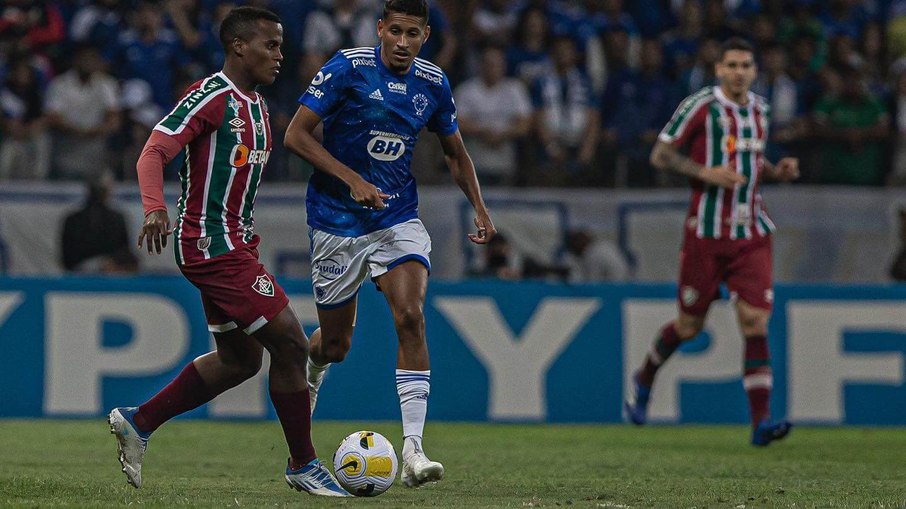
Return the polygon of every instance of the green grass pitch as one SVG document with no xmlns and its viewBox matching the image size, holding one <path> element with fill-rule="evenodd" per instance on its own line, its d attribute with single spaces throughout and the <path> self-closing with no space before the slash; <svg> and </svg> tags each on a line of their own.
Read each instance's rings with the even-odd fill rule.
<svg viewBox="0 0 906 509">
<path fill-rule="evenodd" d="M 761 450 L 748 445 L 748 429 L 742 426 L 685 426 L 505 425 L 428 423 L 425 446 L 431 458 L 444 462 L 448 474 L 441 483 L 408 490 L 398 482 L 385 494 L 371 499 L 324 499 L 289 490 L 282 477 L 287 450 L 277 422 L 217 422 L 178 420 L 167 424 L 152 437 L 143 467 L 144 487 L 138 491 L 127 485 L 116 457 L 115 442 L 104 419 L 67 421 L 41 420 L 0 420 L 0 507 L 382 507 L 511 507 L 684 508 L 841 507 L 906 508 L 906 428 L 795 428 L 788 439 Z M 399 448 L 400 426 L 393 423 L 315 422 L 314 437 L 320 456 L 330 464 L 338 441 L 355 430 L 372 429 L 385 435 Z"/>
</svg>

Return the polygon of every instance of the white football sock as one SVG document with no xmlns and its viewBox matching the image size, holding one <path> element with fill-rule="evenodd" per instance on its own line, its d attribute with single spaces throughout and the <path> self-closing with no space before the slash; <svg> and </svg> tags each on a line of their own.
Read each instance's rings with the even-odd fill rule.
<svg viewBox="0 0 906 509">
<path fill-rule="evenodd" d="M 331 366 L 331 363 L 327 363 L 324 365 L 319 365 L 313 362 L 309 356 L 307 363 L 307 379 L 311 381 L 318 380 L 322 377 L 324 372 Z"/>
<path fill-rule="evenodd" d="M 411 450 L 422 450 L 422 438 L 427 410 L 427 401 L 430 390 L 430 370 L 420 371 L 397 369 L 396 374 L 397 389 L 400 400 L 404 442 L 402 454 L 404 458 Z"/>
</svg>

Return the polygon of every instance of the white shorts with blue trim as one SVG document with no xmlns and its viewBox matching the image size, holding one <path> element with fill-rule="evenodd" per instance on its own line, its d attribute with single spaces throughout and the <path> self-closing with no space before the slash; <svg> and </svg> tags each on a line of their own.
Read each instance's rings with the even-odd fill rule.
<svg viewBox="0 0 906 509">
<path fill-rule="evenodd" d="M 346 237 L 334 235 L 317 229 L 310 229 L 312 284 L 316 305 L 324 310 L 343 306 L 355 297 L 366 278 L 377 278 L 403 262 L 413 260 L 420 262 L 430 271 L 431 240 L 422 222 L 417 218 L 358 237 Z"/>
</svg>

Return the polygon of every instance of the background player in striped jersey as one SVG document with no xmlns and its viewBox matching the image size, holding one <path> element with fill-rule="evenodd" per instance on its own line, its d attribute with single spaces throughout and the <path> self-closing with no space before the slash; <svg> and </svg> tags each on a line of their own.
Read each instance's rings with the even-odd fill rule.
<svg viewBox="0 0 906 509">
<path fill-rule="evenodd" d="M 308 342 L 282 288 L 258 260 L 259 237 L 254 234 L 252 216 L 256 193 L 272 146 L 267 105 L 255 90 L 258 85 L 272 83 L 281 69 L 283 32 L 278 16 L 260 8 L 242 7 L 232 10 L 221 24 L 220 37 L 225 53 L 224 69 L 192 85 L 178 104 L 154 129 L 137 164 L 145 217 L 137 245 L 147 242 L 148 253 L 160 253 L 170 234 L 174 233 L 176 260 L 184 276 L 199 289 L 208 324 L 216 343 L 216 350 L 194 359 L 168 386 L 139 407 L 113 409 L 108 417 L 120 450 L 120 460 L 129 482 L 137 488 L 142 485 L 141 465 L 149 435 L 168 419 L 197 407 L 256 374 L 261 367 L 263 347 L 270 353 L 269 391 L 291 453 L 284 477 L 292 488 L 323 496 L 348 496 L 316 456 L 311 440 L 309 398 L 305 374 Z M 163 168 L 185 146 L 186 160 L 180 172 L 182 187 L 175 227 L 171 229 L 163 194 Z"/>
<path fill-rule="evenodd" d="M 440 463 L 427 459 L 421 447 L 426 413 L 430 372 L 423 311 L 429 270 L 430 239 L 418 217 L 418 198 L 414 179 L 410 171 L 411 153 L 422 127 L 437 133 L 451 173 L 474 208 L 477 233 L 468 235 L 472 241 L 484 245 L 496 232 L 483 202 L 474 168 L 461 139 L 449 83 L 441 68 L 416 56 L 430 33 L 426 0 L 387 0 L 377 27 L 381 46 L 340 50 L 321 70 L 299 100 L 301 104 L 286 133 L 285 146 L 310 162 L 317 170 L 309 182 L 306 200 L 311 242 L 313 287 L 321 328 L 312 334 L 308 378 L 313 404 L 329 363 L 342 362 L 350 348 L 356 314 L 357 292 L 369 275 L 383 292 L 391 309 L 399 341 L 396 377 L 404 431 L 402 481 L 409 487 L 440 479 L 445 471 Z M 324 123 L 323 147 L 311 134 L 320 122 Z"/>
<path fill-rule="evenodd" d="M 784 181 L 794 180 L 799 175 L 797 158 L 783 158 L 775 166 L 763 157 L 768 134 L 769 107 L 765 99 L 749 91 L 757 73 L 752 46 L 743 39 L 734 38 L 725 42 L 715 68 L 720 86 L 707 87 L 685 99 L 661 133 L 651 156 L 651 163 L 659 169 L 675 171 L 690 178 L 692 197 L 685 225 L 684 240 L 680 256 L 680 274 L 678 294 L 679 313 L 676 319 L 663 327 L 646 358 L 644 365 L 634 374 L 633 392 L 624 404 L 629 420 L 640 425 L 646 422 L 649 398 L 657 370 L 683 342 L 694 338 L 702 329 L 709 306 L 719 295 L 719 285 L 724 282 L 731 293 L 745 345 L 743 384 L 749 400 L 753 431 L 751 441 L 753 445 L 763 446 L 788 434 L 791 423 L 770 421 L 769 402 L 772 379 L 767 333 L 773 297 L 771 233 L 775 228 L 767 214 L 758 190 L 762 176 Z"/>
</svg>

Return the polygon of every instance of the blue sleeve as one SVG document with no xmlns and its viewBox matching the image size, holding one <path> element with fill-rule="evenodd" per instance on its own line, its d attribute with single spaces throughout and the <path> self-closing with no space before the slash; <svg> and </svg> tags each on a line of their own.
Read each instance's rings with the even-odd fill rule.
<svg viewBox="0 0 906 509">
<path fill-rule="evenodd" d="M 337 52 L 332 59 L 325 64 L 313 79 L 306 91 L 299 97 L 298 102 L 308 107 L 322 118 L 332 113 L 344 98 L 344 90 L 349 79 L 352 67 L 348 59 L 341 52 Z"/>
<path fill-rule="evenodd" d="M 434 113 L 427 123 L 427 127 L 429 131 L 434 132 L 442 136 L 448 136 L 454 134 L 458 129 L 458 124 L 456 118 L 456 109 L 450 85 L 446 75 L 444 75 L 442 90 L 439 94 L 438 102 L 438 106 Z"/>
</svg>

